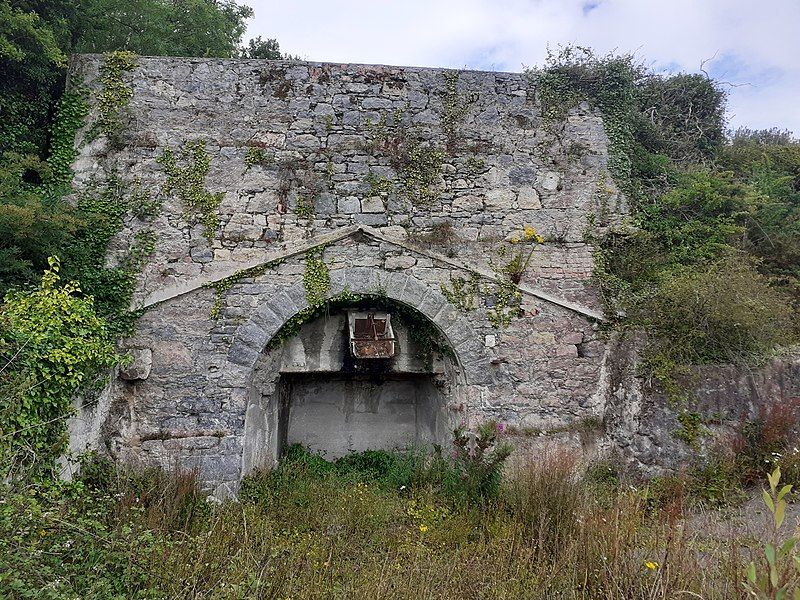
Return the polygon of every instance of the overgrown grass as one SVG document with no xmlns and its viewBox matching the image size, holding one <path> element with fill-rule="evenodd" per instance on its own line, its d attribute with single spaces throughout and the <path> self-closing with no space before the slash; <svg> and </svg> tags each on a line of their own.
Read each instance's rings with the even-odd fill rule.
<svg viewBox="0 0 800 600">
<path fill-rule="evenodd" d="M 577 474 L 573 457 L 553 451 L 507 475 L 491 496 L 469 496 L 454 483 L 463 473 L 452 460 L 412 454 L 363 453 L 330 463 L 296 448 L 277 470 L 253 475 L 244 482 L 240 502 L 213 506 L 198 493 L 192 473 L 166 474 L 159 471 L 129 472 L 94 463 L 85 469 L 82 481 L 53 487 L 4 490 L 0 505 L 0 598 L 561 598 L 736 598 L 742 595 L 743 568 L 751 552 L 737 541 L 712 539 L 687 526 L 677 503 L 652 504 L 646 491 L 623 486 L 600 467 L 587 476 Z"/>
</svg>

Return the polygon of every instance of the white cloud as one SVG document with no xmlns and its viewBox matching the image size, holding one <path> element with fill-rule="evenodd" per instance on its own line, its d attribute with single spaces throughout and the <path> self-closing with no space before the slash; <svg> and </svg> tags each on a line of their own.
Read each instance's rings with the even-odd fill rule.
<svg viewBox="0 0 800 600">
<path fill-rule="evenodd" d="M 296 0 L 292 2 L 250 1 L 256 13 L 247 35 L 277 38 L 285 52 L 320 61 L 454 67 L 519 71 L 523 66 L 542 63 L 548 46 L 573 43 L 592 47 L 599 52 L 633 52 L 657 68 L 698 72 L 702 61 L 710 58 L 705 67 L 715 76 L 740 85 L 729 89 L 729 117 L 732 126 L 789 128 L 800 136 L 800 34 L 800 2 L 796 0 L 660 0 L 343 0 L 336 2 L 317 0 Z"/>
</svg>

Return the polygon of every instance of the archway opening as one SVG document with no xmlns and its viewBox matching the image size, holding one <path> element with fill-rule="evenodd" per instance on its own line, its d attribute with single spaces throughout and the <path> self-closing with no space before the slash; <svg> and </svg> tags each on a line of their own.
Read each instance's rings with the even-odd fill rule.
<svg viewBox="0 0 800 600">
<path fill-rule="evenodd" d="M 334 459 L 353 452 L 415 448 L 430 448 L 435 444 L 447 444 L 456 418 L 451 409 L 459 388 L 459 369 L 445 338 L 434 324 L 415 309 L 381 296 L 360 296 L 328 305 L 325 311 L 292 326 L 292 331 L 278 332 L 279 345 L 271 343 L 258 361 L 253 384 L 252 402 L 258 403 L 248 411 L 250 455 L 276 460 L 293 444 L 299 444 L 327 459 Z M 392 325 L 384 327 L 382 320 Z"/>
</svg>

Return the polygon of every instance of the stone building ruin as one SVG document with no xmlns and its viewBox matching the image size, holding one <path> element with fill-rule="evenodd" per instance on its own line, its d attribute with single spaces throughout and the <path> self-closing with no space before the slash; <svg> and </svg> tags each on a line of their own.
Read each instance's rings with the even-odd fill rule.
<svg viewBox="0 0 800 600">
<path fill-rule="evenodd" d="M 615 348 L 597 329 L 604 317 L 592 283 L 593 249 L 587 234 L 621 221 L 627 210 L 608 173 L 608 144 L 601 119 L 584 104 L 556 123 L 544 119 L 533 82 L 524 74 L 275 61 L 143 57 L 120 77 L 131 92 L 117 140 L 82 129 L 77 136 L 74 186 L 79 190 L 114 175 L 160 209 L 148 219 L 130 215 L 108 256 L 112 265 L 143 233 L 154 236 L 155 248 L 141 272 L 133 306 L 144 311 L 124 345 L 136 360 L 117 374 L 99 402 L 82 407 L 72 426 L 72 448 L 97 447 L 123 461 L 197 468 L 206 486 L 220 497 L 236 492 L 241 477 L 256 468 L 272 466 L 288 443 L 302 443 L 332 458 L 353 450 L 448 442 L 454 424 L 496 418 L 519 430 L 564 431 L 579 422 L 608 420 L 614 395 L 610 358 Z M 350 347 L 350 317 L 391 318 L 393 345 L 391 358 L 357 358 Z M 104 56 L 86 55 L 75 58 L 70 82 L 83 81 L 92 107 L 88 121 L 98 118 Z"/>
</svg>

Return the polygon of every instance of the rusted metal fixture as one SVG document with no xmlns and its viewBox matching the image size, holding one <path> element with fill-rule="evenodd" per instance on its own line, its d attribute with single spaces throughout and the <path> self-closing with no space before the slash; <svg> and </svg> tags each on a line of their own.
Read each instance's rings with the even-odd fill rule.
<svg viewBox="0 0 800 600">
<path fill-rule="evenodd" d="M 353 356 L 360 359 L 391 358 L 395 355 L 395 338 L 391 323 L 391 314 L 384 312 L 366 311 L 362 312 L 350 311 L 348 315 L 348 322 L 350 349 Z"/>
</svg>

